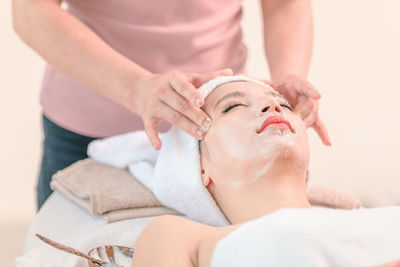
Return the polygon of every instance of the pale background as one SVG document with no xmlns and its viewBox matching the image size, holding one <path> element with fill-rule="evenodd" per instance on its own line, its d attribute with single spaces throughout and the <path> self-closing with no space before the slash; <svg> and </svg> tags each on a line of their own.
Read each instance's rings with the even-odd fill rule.
<svg viewBox="0 0 400 267">
<path fill-rule="evenodd" d="M 310 128 L 311 158 L 311 170 L 315 182 L 332 186 L 361 198 L 366 205 L 382 206 L 400 202 L 400 158 L 398 154 L 400 147 L 400 127 L 399 114 L 400 84 L 399 80 L 400 48 L 400 2 L 396 0 L 375 1 L 369 0 L 354 0 L 318 1 L 313 1 L 315 24 L 315 35 L 314 50 L 309 79 L 323 95 L 320 101 L 320 113 L 329 130 L 333 146 L 327 147 L 323 146 L 316 134 Z M 0 73 L 2 88 L 0 92 L 0 120 L 1 124 L 0 139 L 0 172 L 2 184 L 0 190 L 0 266 L 12 266 L 12 258 L 18 255 L 28 228 L 34 217 L 35 211 L 35 188 L 41 153 L 42 134 L 40 116 L 40 107 L 38 103 L 39 89 L 44 63 L 39 56 L 19 40 L 12 29 L 11 20 L 10 1 L 0 1 Z M 249 48 L 248 73 L 257 77 L 268 78 L 268 70 L 264 59 L 260 11 L 257 0 L 245 0 L 243 25 L 245 40 Z"/>
</svg>

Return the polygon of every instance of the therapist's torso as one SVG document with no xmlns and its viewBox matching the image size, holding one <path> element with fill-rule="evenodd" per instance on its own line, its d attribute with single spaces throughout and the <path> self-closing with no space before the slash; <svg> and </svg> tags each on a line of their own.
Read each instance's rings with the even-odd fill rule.
<svg viewBox="0 0 400 267">
<path fill-rule="evenodd" d="M 68 11 L 74 15 L 87 25 L 112 47 L 142 67 L 154 73 L 160 73 L 172 70 L 178 70 L 184 72 L 206 72 L 231 67 L 235 72 L 245 72 L 245 65 L 247 57 L 247 49 L 242 40 L 242 32 L 240 26 L 242 14 L 241 0 L 171 0 L 165 1 L 143 0 L 67 0 Z M 143 123 L 140 117 L 126 108 L 81 85 L 47 64 L 40 95 L 40 103 L 46 116 L 62 127 L 80 134 L 95 137 L 104 137 L 143 129 Z M 162 121 L 159 128 L 162 132 L 170 127 L 169 123 Z"/>
</svg>

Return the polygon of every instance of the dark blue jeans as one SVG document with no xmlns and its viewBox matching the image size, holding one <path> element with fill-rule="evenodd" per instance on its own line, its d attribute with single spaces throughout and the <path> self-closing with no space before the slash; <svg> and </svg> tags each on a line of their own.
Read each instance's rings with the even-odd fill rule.
<svg viewBox="0 0 400 267">
<path fill-rule="evenodd" d="M 75 162 L 82 159 L 87 158 L 87 146 L 91 141 L 97 139 L 90 137 L 81 135 L 65 129 L 51 121 L 44 115 L 42 117 L 43 130 L 44 134 L 42 159 L 40 171 L 36 189 L 37 191 L 37 212 L 53 191 L 50 189 L 50 182 L 52 177 L 57 171 L 65 168 Z"/>
</svg>

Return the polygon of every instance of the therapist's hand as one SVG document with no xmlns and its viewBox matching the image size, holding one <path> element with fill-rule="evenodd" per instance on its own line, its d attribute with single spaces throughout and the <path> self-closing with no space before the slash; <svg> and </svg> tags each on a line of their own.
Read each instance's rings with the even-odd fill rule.
<svg viewBox="0 0 400 267">
<path fill-rule="evenodd" d="M 172 71 L 160 74 L 146 74 L 138 78 L 134 87 L 127 99 L 132 103 L 130 108 L 142 117 L 144 124 L 145 131 L 154 148 L 157 150 L 161 148 L 161 141 L 158 135 L 157 126 L 160 120 L 164 120 L 180 128 L 197 139 L 202 139 L 209 127 L 205 124 L 208 118 L 211 121 L 209 117 L 200 107 L 204 104 L 204 100 L 197 89 L 204 83 L 218 76 L 227 75 L 233 75 L 231 68 L 218 71 L 200 74 L 196 73 L 184 73 L 177 71 Z"/>
<path fill-rule="evenodd" d="M 287 75 L 273 81 L 263 80 L 266 83 L 273 87 L 277 91 L 288 99 L 289 103 L 294 107 L 294 112 L 298 114 L 304 121 L 306 127 L 312 127 L 318 134 L 324 144 L 330 146 L 331 144 L 329 136 L 326 127 L 319 117 L 318 111 L 319 111 L 318 101 L 321 96 L 311 83 L 299 76 L 291 74 L 292 75 Z"/>
</svg>

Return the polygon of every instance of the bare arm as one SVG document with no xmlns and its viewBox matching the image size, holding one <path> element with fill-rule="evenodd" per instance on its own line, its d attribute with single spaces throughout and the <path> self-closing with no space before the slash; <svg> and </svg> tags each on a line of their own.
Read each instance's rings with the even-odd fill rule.
<svg viewBox="0 0 400 267">
<path fill-rule="evenodd" d="M 24 41 L 53 66 L 79 83 L 124 106 L 141 117 L 144 123 L 146 133 L 156 150 L 161 148 L 161 141 L 158 135 L 157 125 L 160 120 L 164 120 L 184 130 L 196 138 L 202 139 L 210 124 L 203 124 L 209 117 L 200 107 L 205 102 L 195 87 L 199 87 L 203 83 L 219 75 L 232 75 L 232 70 L 228 69 L 200 74 L 196 73 L 183 73 L 176 71 L 154 74 L 136 64 L 112 48 L 87 26 L 75 17 L 61 8 L 61 0 L 12 0 L 13 20 L 14 29 Z M 197 106 L 197 98 L 200 102 Z"/>
<path fill-rule="evenodd" d="M 150 222 L 148 226 L 143 231 L 136 244 L 132 263 L 132 267 L 140 267 L 144 266 L 149 267 L 157 267 L 161 266 L 166 267 L 193 267 L 197 266 L 197 261 L 196 257 L 197 249 L 197 242 L 199 230 L 195 223 L 175 216 L 165 215 L 157 218 Z"/>
<path fill-rule="evenodd" d="M 93 90 L 121 104 L 129 105 L 125 103 L 131 83 L 135 80 L 135 77 L 141 74 L 148 74 L 149 72 L 128 59 L 109 46 L 104 41 L 82 22 L 69 13 L 62 9 L 60 5 L 61 0 L 12 0 L 13 22 L 13 26 L 18 35 L 31 47 L 48 62 L 56 68 L 80 83 Z"/>
<path fill-rule="evenodd" d="M 310 0 L 262 0 L 264 32 L 264 40 L 265 52 L 270 69 L 271 79 L 275 89 L 286 97 L 294 108 L 294 112 L 298 113 L 305 123 L 306 127 L 313 127 L 325 145 L 331 145 L 327 129 L 318 114 L 319 110 L 318 101 L 320 95 L 313 85 L 307 81 L 307 76 L 311 60 L 313 37 L 313 23 L 311 3 Z"/>
<path fill-rule="evenodd" d="M 311 6 L 310 0 L 262 0 L 263 19 L 264 29 L 264 40 L 265 52 L 271 72 L 271 80 L 276 80 L 281 77 L 288 74 L 295 74 L 305 78 L 307 75 L 311 59 L 313 35 L 313 24 Z"/>
<path fill-rule="evenodd" d="M 151 266 L 192 267 L 199 267 L 210 266 L 211 260 L 216 243 L 233 230 L 242 225 L 242 223 L 220 227 L 215 227 L 203 224 L 175 216 L 168 215 L 164 215 L 153 220 L 144 230 L 137 241 L 133 261 L 131 267 Z"/>
</svg>

